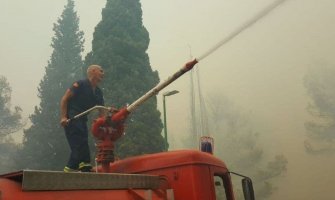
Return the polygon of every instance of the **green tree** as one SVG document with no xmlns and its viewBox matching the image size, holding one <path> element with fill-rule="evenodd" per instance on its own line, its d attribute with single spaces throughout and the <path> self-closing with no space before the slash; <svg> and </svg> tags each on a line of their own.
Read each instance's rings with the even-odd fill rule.
<svg viewBox="0 0 335 200">
<path fill-rule="evenodd" d="M 0 76 L 0 158 L 1 162 L 0 169 L 0 173 L 8 172 L 14 169 L 17 169 L 13 160 L 13 158 L 17 149 L 17 145 L 14 142 L 10 134 L 17 131 L 23 127 L 23 124 L 21 120 L 21 108 L 17 106 L 12 111 L 11 106 L 11 94 L 12 90 L 5 76 Z"/>
<path fill-rule="evenodd" d="M 279 177 L 285 172 L 288 161 L 283 155 L 276 155 L 271 160 L 267 159 L 272 155 L 265 155 L 262 147 L 259 141 L 259 133 L 256 132 L 246 114 L 238 110 L 229 99 L 222 97 L 212 98 L 211 105 L 210 122 L 212 122 L 211 127 L 214 134 L 215 141 L 220 141 L 220 145 L 215 145 L 215 154 L 222 158 L 229 166 L 230 170 L 246 175 L 252 178 L 255 191 L 255 195 L 257 199 L 268 199 L 275 190 L 274 180 Z M 237 189 L 240 185 L 240 181 L 234 184 Z M 241 189 L 238 189 L 238 196 L 242 196 Z M 233 180 L 237 180 L 234 177 Z"/>
<path fill-rule="evenodd" d="M 79 30 L 79 19 L 74 9 L 74 0 L 68 0 L 60 17 L 53 27 L 54 33 L 51 44 L 53 51 L 50 59 L 45 69 L 45 74 L 38 87 L 40 102 L 39 106 L 36 106 L 34 112 L 30 117 L 32 124 L 30 128 L 24 131 L 24 136 L 23 145 L 18 157 L 18 162 L 22 168 L 45 169 L 55 169 L 59 170 L 63 168 L 66 162 L 69 148 L 64 135 L 64 131 L 59 124 L 60 116 L 60 100 L 65 91 L 71 84 L 74 81 L 83 75 L 82 71 L 83 63 L 81 55 L 83 51 L 83 32 Z"/>
<path fill-rule="evenodd" d="M 22 128 L 21 115 L 21 108 L 17 106 L 16 105 L 13 111 L 11 108 L 11 96 L 12 90 L 8 82 L 7 81 L 6 77 L 0 75 L 0 136 L 6 135 L 17 131 Z"/>
<path fill-rule="evenodd" d="M 0 135 L 0 158 L 1 162 L 0 169 L 0 174 L 7 172 L 10 172 L 14 170 L 18 170 L 19 168 L 17 167 L 15 162 L 13 158 L 15 157 L 15 154 L 18 148 L 18 145 L 16 144 L 11 136 L 12 135 Z"/>
<path fill-rule="evenodd" d="M 308 105 L 307 110 L 312 117 L 312 119 L 306 122 L 305 126 L 309 139 L 305 141 L 305 148 L 308 153 L 316 154 L 321 153 L 335 153 L 335 89 L 334 91 L 335 84 L 335 70 L 334 66 L 323 65 L 315 67 L 310 67 L 304 77 L 304 85 L 310 100 Z"/>
<path fill-rule="evenodd" d="M 94 63 L 99 64 L 105 69 L 105 78 L 102 85 L 106 105 L 113 105 L 117 107 L 122 107 L 132 102 L 144 94 L 159 82 L 158 73 L 152 70 L 149 62 L 149 58 L 146 52 L 149 44 L 149 35 L 142 22 L 142 12 L 139 0 L 108 0 L 106 5 L 102 12 L 102 19 L 95 29 L 92 45 L 92 51 L 86 56 L 86 66 Z M 129 117 L 124 137 L 117 142 L 116 155 L 122 158 L 128 156 L 163 151 L 164 147 L 164 141 L 161 135 L 162 127 L 162 123 L 160 119 L 160 113 L 157 109 L 157 98 L 153 97 L 133 113 Z"/>
</svg>

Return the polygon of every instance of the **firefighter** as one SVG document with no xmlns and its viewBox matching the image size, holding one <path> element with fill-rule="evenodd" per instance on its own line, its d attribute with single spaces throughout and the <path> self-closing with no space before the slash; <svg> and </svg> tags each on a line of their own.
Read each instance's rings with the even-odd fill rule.
<svg viewBox="0 0 335 200">
<path fill-rule="evenodd" d="M 90 172 L 92 168 L 90 161 L 90 152 L 88 142 L 88 138 L 87 117 L 86 115 L 74 120 L 70 120 L 76 115 L 96 105 L 104 105 L 104 100 L 102 91 L 98 86 L 104 76 L 104 72 L 101 66 L 97 65 L 90 65 L 87 70 L 87 79 L 79 80 L 73 83 L 73 85 L 68 89 L 66 91 L 60 102 L 61 108 L 61 116 L 60 123 L 64 128 L 66 137 L 71 150 L 70 157 L 67 164 L 64 169 L 64 172 L 74 172 L 79 171 L 86 172 Z M 105 115 L 103 110 L 99 110 L 100 117 Z"/>
</svg>

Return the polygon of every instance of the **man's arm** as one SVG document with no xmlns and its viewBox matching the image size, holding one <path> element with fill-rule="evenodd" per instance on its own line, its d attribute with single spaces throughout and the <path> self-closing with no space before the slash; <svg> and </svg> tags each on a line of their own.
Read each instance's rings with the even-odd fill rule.
<svg viewBox="0 0 335 200">
<path fill-rule="evenodd" d="M 61 111 L 61 115 L 60 124 L 64 127 L 68 124 L 67 111 L 67 107 L 69 99 L 73 96 L 73 94 L 70 89 L 67 89 L 64 95 L 61 99 L 60 106 Z"/>
</svg>

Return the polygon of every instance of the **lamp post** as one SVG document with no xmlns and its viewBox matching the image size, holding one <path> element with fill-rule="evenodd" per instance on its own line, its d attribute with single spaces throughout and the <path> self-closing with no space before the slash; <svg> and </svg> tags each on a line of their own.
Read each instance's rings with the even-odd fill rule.
<svg viewBox="0 0 335 200">
<path fill-rule="evenodd" d="M 167 131 L 167 127 L 166 112 L 166 102 L 165 97 L 168 96 L 169 96 L 179 93 L 179 91 L 175 90 L 171 91 L 168 91 L 163 93 L 163 106 L 164 122 L 164 131 L 165 145 L 165 149 L 167 152 L 168 148 L 168 144 Z"/>
</svg>

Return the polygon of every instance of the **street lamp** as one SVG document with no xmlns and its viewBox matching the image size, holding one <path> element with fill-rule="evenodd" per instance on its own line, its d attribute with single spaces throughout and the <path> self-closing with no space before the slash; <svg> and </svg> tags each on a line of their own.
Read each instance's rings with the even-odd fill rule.
<svg viewBox="0 0 335 200">
<path fill-rule="evenodd" d="M 165 101 L 166 103 L 165 98 L 167 96 L 169 96 L 179 93 L 179 91 L 175 90 L 171 91 L 168 91 L 163 93 L 163 105 L 164 121 L 164 129 L 165 145 L 165 149 L 167 152 L 168 148 L 168 144 L 167 131 L 167 127 L 166 112 L 166 105 Z"/>
</svg>

